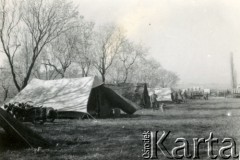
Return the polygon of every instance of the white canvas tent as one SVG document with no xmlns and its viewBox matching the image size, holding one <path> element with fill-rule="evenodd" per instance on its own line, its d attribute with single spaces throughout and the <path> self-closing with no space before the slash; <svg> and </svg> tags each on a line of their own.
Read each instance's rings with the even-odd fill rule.
<svg viewBox="0 0 240 160">
<path fill-rule="evenodd" d="M 171 95 L 172 91 L 172 89 L 170 88 L 148 88 L 150 97 L 155 91 L 155 93 L 157 96 L 157 101 L 161 102 L 170 101 L 168 102 L 172 101 Z"/>
<path fill-rule="evenodd" d="M 65 79 L 53 80 L 44 80 L 34 79 L 19 93 L 15 97 L 9 101 L 9 103 L 20 102 L 18 103 L 26 102 L 30 101 L 33 106 L 38 106 L 51 107 L 59 111 L 68 112 L 78 112 L 83 113 L 96 114 L 99 116 L 108 116 L 113 108 L 120 108 L 125 112 L 129 114 L 133 114 L 136 110 L 138 106 L 119 95 L 110 89 L 106 87 L 95 77 L 86 77 L 82 78 Z"/>
<path fill-rule="evenodd" d="M 203 89 L 204 94 L 210 94 L 211 92 L 211 90 L 209 89 Z"/>
</svg>

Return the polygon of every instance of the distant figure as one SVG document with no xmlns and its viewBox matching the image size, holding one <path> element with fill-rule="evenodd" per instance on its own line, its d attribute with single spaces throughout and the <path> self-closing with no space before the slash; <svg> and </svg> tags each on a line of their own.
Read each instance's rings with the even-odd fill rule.
<svg viewBox="0 0 240 160">
<path fill-rule="evenodd" d="M 174 102 L 178 103 L 178 94 L 175 90 L 174 95 Z"/>
<path fill-rule="evenodd" d="M 207 93 L 205 94 L 204 95 L 204 100 L 208 100 L 208 93 Z"/>
<path fill-rule="evenodd" d="M 179 103 L 183 102 L 183 98 L 181 90 L 179 88 L 178 95 L 177 103 Z"/>
<path fill-rule="evenodd" d="M 190 99 L 193 99 L 193 92 L 191 90 L 190 95 Z"/>
<path fill-rule="evenodd" d="M 187 101 L 187 94 L 186 90 L 183 90 L 182 93 L 183 102 L 186 103 Z"/>
<path fill-rule="evenodd" d="M 175 98 L 174 100 L 174 94 L 175 93 L 171 92 L 171 99 L 174 103 Z"/>
<path fill-rule="evenodd" d="M 166 106 L 163 102 L 160 107 L 161 108 L 161 112 L 164 112 L 164 107 Z"/>
<path fill-rule="evenodd" d="M 150 97 L 151 107 L 153 110 L 158 108 L 157 105 L 158 105 L 157 102 L 158 104 L 157 99 L 157 94 L 156 96 L 155 91 Z"/>
</svg>

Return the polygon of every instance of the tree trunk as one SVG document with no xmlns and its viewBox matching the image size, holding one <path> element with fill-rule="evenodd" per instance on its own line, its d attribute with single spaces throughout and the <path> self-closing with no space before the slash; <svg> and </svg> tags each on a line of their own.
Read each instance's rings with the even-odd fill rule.
<svg viewBox="0 0 240 160">
<path fill-rule="evenodd" d="M 105 83 L 105 73 L 103 73 L 101 74 L 102 78 L 102 82 Z"/>
<path fill-rule="evenodd" d="M 33 60 L 32 64 L 30 66 L 26 76 L 24 79 L 23 84 L 21 88 L 21 90 L 25 88 L 27 85 L 31 75 L 32 70 L 34 66 L 35 60 L 37 59 Z"/>
<path fill-rule="evenodd" d="M 7 99 L 8 95 L 9 88 L 8 90 L 8 88 L 4 88 L 4 97 L 3 101 L 5 101 Z"/>
<path fill-rule="evenodd" d="M 126 83 L 128 76 L 128 70 L 126 70 L 125 75 L 125 77 L 123 83 Z"/>
<path fill-rule="evenodd" d="M 12 61 L 11 63 L 11 58 L 8 56 L 7 55 L 9 63 L 10 64 L 11 72 L 14 84 L 18 91 L 19 93 L 21 90 L 21 89 L 16 79 L 16 75 L 14 69 Z"/>
<path fill-rule="evenodd" d="M 84 67 L 81 68 L 82 72 L 82 77 L 86 77 L 86 73 Z"/>
</svg>

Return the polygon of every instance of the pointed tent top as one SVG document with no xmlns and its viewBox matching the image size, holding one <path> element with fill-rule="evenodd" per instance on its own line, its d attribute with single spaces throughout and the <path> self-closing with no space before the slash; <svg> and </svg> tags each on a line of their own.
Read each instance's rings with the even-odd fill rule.
<svg viewBox="0 0 240 160">
<path fill-rule="evenodd" d="M 103 82 L 96 76 L 93 77 L 94 79 L 92 87 L 93 88 L 97 87 L 103 84 Z"/>
</svg>

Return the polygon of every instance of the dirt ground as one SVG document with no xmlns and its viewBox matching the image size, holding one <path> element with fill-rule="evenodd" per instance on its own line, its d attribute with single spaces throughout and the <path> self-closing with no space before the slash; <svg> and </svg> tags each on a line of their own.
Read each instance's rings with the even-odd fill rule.
<svg viewBox="0 0 240 160">
<path fill-rule="evenodd" d="M 0 159 L 54 159 L 87 160 L 115 160 L 130 159 L 128 160 L 142 159 L 142 152 L 143 146 L 142 135 L 143 131 L 159 131 L 160 136 L 163 131 L 172 131 L 165 143 L 168 149 L 170 149 L 177 145 L 174 142 L 176 138 L 183 137 L 189 140 L 191 151 L 193 147 L 192 138 L 208 138 L 211 131 L 213 135 L 221 140 L 226 137 L 232 137 L 236 142 L 238 152 L 240 148 L 240 129 L 239 125 L 240 115 L 240 99 L 213 98 L 207 101 L 201 100 L 188 101 L 186 104 L 168 104 L 165 108 L 165 112 L 148 110 L 139 110 L 134 115 L 127 117 L 111 119 L 85 120 L 57 120 L 53 123 L 47 123 L 43 125 L 35 126 L 30 123 L 25 123 L 45 138 L 52 142 L 57 143 L 54 147 L 43 149 L 37 152 L 32 149 L 6 149 L 5 146 L 1 145 L 1 137 L 0 140 Z M 207 148 L 204 143 L 200 148 L 200 159 L 207 159 Z M 214 147 L 214 152 L 218 154 L 217 150 L 223 145 L 220 143 Z M 158 152 L 158 159 L 166 159 L 161 152 Z M 0 131 L 0 135 L 5 133 Z"/>
</svg>

